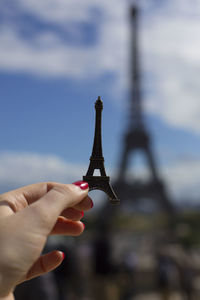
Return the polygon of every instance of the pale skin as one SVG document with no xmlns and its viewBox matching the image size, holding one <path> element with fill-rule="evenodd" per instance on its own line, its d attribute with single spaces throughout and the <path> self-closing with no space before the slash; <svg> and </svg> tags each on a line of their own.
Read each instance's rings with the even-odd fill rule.
<svg viewBox="0 0 200 300">
<path fill-rule="evenodd" d="M 56 250 L 41 256 L 41 253 L 49 235 L 54 234 L 58 235 L 60 234 L 74 236 L 80 235 L 84 230 L 84 224 L 80 221 L 83 215 L 83 211 L 89 210 L 92 206 L 92 201 L 88 195 L 88 187 L 87 183 L 63 184 L 51 182 L 49 183 L 39 183 L 23 187 L 0 195 L 0 290 L 0 300 L 14 300 L 13 291 L 16 285 L 22 282 L 41 275 L 54 269 L 62 263 L 63 259 L 63 255 L 61 251 Z"/>
</svg>

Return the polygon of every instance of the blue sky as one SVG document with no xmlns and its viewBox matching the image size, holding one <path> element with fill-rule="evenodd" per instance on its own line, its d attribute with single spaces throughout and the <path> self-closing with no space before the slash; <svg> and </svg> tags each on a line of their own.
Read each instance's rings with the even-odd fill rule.
<svg viewBox="0 0 200 300">
<path fill-rule="evenodd" d="M 131 1 L 117 0 L 84 0 L 40 0 L 2 0 L 0 4 L 0 76 L 1 88 L 0 131 L 0 191 L 41 180 L 55 180 L 67 182 L 78 179 L 86 172 L 92 148 L 94 129 L 94 102 L 100 94 L 104 102 L 103 119 L 103 150 L 108 174 L 115 176 L 120 156 L 122 138 L 127 124 L 129 93 L 129 81 L 130 29 L 128 17 L 128 11 Z M 200 1 L 179 0 L 159 1 L 138 1 L 141 13 L 140 24 L 140 39 L 142 70 L 142 90 L 147 128 L 151 133 L 155 152 L 162 176 L 166 181 L 174 202 L 191 199 L 198 201 L 200 197 L 199 187 L 200 173 L 200 104 L 199 97 L 200 87 L 199 83 L 200 67 Z M 140 163 L 137 167 L 138 177 L 146 172 Z"/>
</svg>

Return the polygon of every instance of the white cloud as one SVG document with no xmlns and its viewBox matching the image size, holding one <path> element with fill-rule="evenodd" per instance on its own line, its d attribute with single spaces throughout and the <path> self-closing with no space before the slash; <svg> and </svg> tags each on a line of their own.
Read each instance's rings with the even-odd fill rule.
<svg viewBox="0 0 200 300">
<path fill-rule="evenodd" d="M 4 152 L 0 154 L 0 189 L 4 190 L 8 188 L 14 188 L 36 182 L 45 181 L 56 181 L 64 183 L 69 183 L 73 182 L 77 180 L 81 180 L 83 174 L 85 174 L 87 166 L 71 164 L 62 159 L 54 155 L 44 155 L 36 153 L 22 152 L 14 153 L 16 152 Z"/>
<path fill-rule="evenodd" d="M 41 76 L 52 76 L 76 78 L 87 79 L 97 78 L 109 72 L 117 73 L 119 78 L 124 78 L 120 73 L 124 65 L 124 43 L 126 39 L 126 23 L 124 22 L 125 4 L 122 0 L 108 1 L 104 0 L 100 2 L 96 0 L 89 0 L 85 1 L 75 0 L 70 0 L 66 1 L 62 0 L 56 1 L 50 0 L 36 1 L 30 0 L 26 1 L 22 0 L 18 0 L 18 5 L 21 10 L 44 22 L 60 27 L 63 30 L 68 30 L 74 35 L 74 39 L 80 38 L 81 30 L 74 32 L 76 22 L 84 21 L 94 26 L 98 26 L 97 35 L 97 42 L 91 45 L 78 45 L 68 44 L 57 34 L 49 29 L 42 33 L 39 33 L 29 42 L 21 37 L 18 31 L 18 24 L 6 23 L 0 27 L 0 68 L 4 70 L 18 71 L 22 71 Z M 94 11 L 98 11 L 100 15 L 100 21 L 98 21 L 98 17 Z M 113 3 L 115 8 L 113 10 Z"/>
<path fill-rule="evenodd" d="M 142 44 L 144 51 L 144 63 L 146 70 L 154 80 L 148 82 L 146 101 L 146 107 L 150 113 L 157 115 L 169 125 L 178 128 L 189 130 L 193 132 L 200 133 L 200 124 L 199 120 L 200 112 L 200 104 L 199 100 L 200 88 L 199 82 L 200 70 L 200 41 L 199 36 L 200 20 L 197 16 L 197 8 L 200 11 L 199 5 L 195 6 L 190 5 L 190 9 L 186 10 L 190 3 L 186 1 L 177 1 L 173 2 L 169 1 L 166 11 L 162 11 L 156 16 L 151 17 L 148 24 L 148 30 L 144 23 Z M 168 10 L 173 7 L 173 11 Z"/>
</svg>

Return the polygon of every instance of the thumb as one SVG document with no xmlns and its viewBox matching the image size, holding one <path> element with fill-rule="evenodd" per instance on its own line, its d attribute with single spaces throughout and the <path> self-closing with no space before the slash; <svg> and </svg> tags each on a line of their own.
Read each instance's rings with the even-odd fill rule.
<svg viewBox="0 0 200 300">
<path fill-rule="evenodd" d="M 55 186 L 50 190 L 41 198 L 37 201 L 28 206 L 28 207 L 18 214 L 22 213 L 24 218 L 23 226 L 25 225 L 24 222 L 26 222 L 28 227 L 34 228 L 39 230 L 40 232 L 44 231 L 46 235 L 49 234 L 56 222 L 58 217 L 62 212 L 66 208 L 74 206 L 80 202 L 87 196 L 88 192 L 88 185 L 89 184 L 85 183 L 84 189 L 81 187 L 74 184 L 61 184 Z"/>
</svg>

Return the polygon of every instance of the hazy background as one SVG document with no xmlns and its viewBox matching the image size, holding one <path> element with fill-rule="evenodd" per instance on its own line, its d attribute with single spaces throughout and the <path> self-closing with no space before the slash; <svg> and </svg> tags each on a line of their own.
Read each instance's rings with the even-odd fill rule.
<svg viewBox="0 0 200 300">
<path fill-rule="evenodd" d="M 86 173 L 92 148 L 94 128 L 94 102 L 99 94 L 104 101 L 103 122 L 103 150 L 107 172 L 114 178 L 120 156 L 122 136 L 125 131 L 129 96 L 129 75 L 130 39 L 129 8 L 131 1 L 117 0 L 56 0 L 1 0 L 0 5 L 0 104 L 0 192 L 26 184 L 43 180 L 54 180 L 68 183 L 79 179 Z M 142 87 L 147 126 L 153 137 L 155 153 L 163 178 L 165 178 L 173 200 L 177 202 L 191 201 L 197 203 L 200 197 L 199 185 L 200 179 L 200 98 L 200 0 L 166 0 L 160 1 L 138 1 L 140 9 L 140 40 L 142 71 Z M 137 165 L 139 174 L 144 171 L 140 160 Z"/>
</svg>

